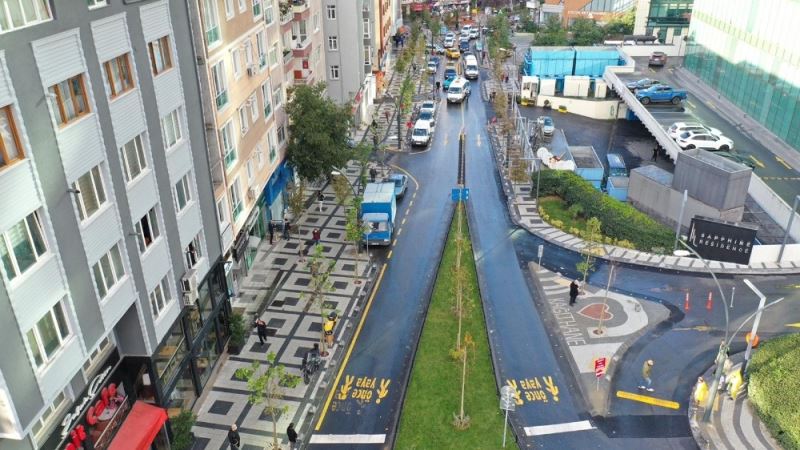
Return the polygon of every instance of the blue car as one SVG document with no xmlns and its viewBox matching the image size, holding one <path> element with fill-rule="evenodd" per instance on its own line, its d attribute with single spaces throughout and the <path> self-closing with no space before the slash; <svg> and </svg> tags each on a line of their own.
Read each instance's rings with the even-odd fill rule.
<svg viewBox="0 0 800 450">
<path fill-rule="evenodd" d="M 406 175 L 395 173 L 391 173 L 383 182 L 394 183 L 394 189 L 395 197 L 398 198 L 402 197 L 405 193 L 407 188 L 407 183 L 408 179 Z"/>
<path fill-rule="evenodd" d="M 461 40 L 459 44 L 459 47 L 460 51 L 465 52 L 469 50 L 470 48 L 470 43 L 468 39 L 466 40 Z"/>
<path fill-rule="evenodd" d="M 446 91 L 449 87 L 452 81 L 457 78 L 457 73 L 455 69 L 453 68 L 448 68 L 445 70 L 444 77 L 444 81 L 443 86 Z"/>
</svg>

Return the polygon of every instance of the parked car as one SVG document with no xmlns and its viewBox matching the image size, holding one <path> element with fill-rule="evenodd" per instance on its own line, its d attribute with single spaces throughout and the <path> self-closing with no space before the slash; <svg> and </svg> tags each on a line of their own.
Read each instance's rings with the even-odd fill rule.
<svg viewBox="0 0 800 450">
<path fill-rule="evenodd" d="M 637 98 L 642 104 L 647 105 L 651 103 L 660 103 L 671 102 L 673 105 L 677 105 L 687 98 L 687 94 L 685 90 L 678 90 L 666 85 L 655 85 L 647 89 L 639 90 L 635 94 Z"/>
<path fill-rule="evenodd" d="M 715 153 L 715 154 L 731 160 L 738 163 L 755 170 L 756 165 L 751 159 L 743 156 L 737 153 L 730 152 L 726 151 L 719 151 Z"/>
<path fill-rule="evenodd" d="M 458 48 L 448 48 L 446 51 L 446 56 L 451 59 L 458 59 L 460 56 L 460 52 Z"/>
<path fill-rule="evenodd" d="M 718 136 L 722 136 L 721 131 L 715 128 L 709 127 L 697 122 L 675 122 L 667 130 L 670 137 L 676 139 L 682 134 L 689 131 L 713 134 Z"/>
<path fill-rule="evenodd" d="M 468 52 L 470 49 L 470 43 L 469 39 L 463 40 L 465 39 L 461 39 L 459 45 L 459 50 L 462 52 Z"/>
<path fill-rule="evenodd" d="M 655 85 L 662 84 L 657 80 L 646 78 L 635 81 L 627 83 L 627 88 L 631 91 L 635 91 L 639 89 L 647 89 Z"/>
<path fill-rule="evenodd" d="M 432 130 L 429 123 L 426 121 L 417 120 L 412 131 L 411 142 L 411 146 L 427 146 L 430 142 L 432 134 Z"/>
<path fill-rule="evenodd" d="M 650 66 L 664 66 L 667 61 L 667 55 L 663 52 L 657 51 L 652 53 L 649 59 L 648 64 Z"/>
<path fill-rule="evenodd" d="M 714 135 L 715 134 L 694 132 L 689 131 L 680 135 L 676 141 L 681 148 L 686 150 L 689 149 L 699 148 L 712 151 L 725 151 L 732 150 L 734 147 L 733 141 L 727 137 Z"/>
<path fill-rule="evenodd" d="M 436 102 L 431 100 L 425 100 L 427 101 L 423 101 L 420 107 L 420 113 L 429 112 L 434 115 L 436 114 Z"/>
<path fill-rule="evenodd" d="M 443 42 L 443 47 L 445 48 L 445 52 L 446 54 L 446 50 L 451 48 L 453 47 L 455 43 L 455 39 L 451 37 L 446 37 Z"/>
<path fill-rule="evenodd" d="M 397 173 L 392 173 L 384 179 L 384 182 L 394 184 L 394 189 L 395 197 L 398 198 L 403 197 L 405 193 L 407 188 L 408 178 L 406 175 Z"/>
<path fill-rule="evenodd" d="M 427 71 L 432 74 L 437 72 L 438 68 L 438 64 L 437 63 L 433 61 L 429 61 L 427 65 Z"/>
<path fill-rule="evenodd" d="M 472 28 L 469 35 L 470 39 L 477 39 L 479 36 L 479 31 L 477 27 L 476 28 Z"/>
<path fill-rule="evenodd" d="M 423 120 L 428 121 L 432 129 L 435 128 L 435 117 L 434 113 L 429 110 L 425 110 L 427 111 L 420 111 L 420 112 L 417 117 L 417 120 Z"/>
<path fill-rule="evenodd" d="M 544 136 L 552 136 L 555 130 L 554 124 L 552 118 L 548 116 L 539 116 L 537 120 L 541 126 L 542 130 Z"/>
</svg>

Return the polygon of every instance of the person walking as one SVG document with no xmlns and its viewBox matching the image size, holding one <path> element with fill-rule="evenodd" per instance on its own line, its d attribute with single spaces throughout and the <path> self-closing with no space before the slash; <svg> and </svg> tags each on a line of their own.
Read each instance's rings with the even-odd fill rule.
<svg viewBox="0 0 800 450">
<path fill-rule="evenodd" d="M 231 449 L 240 449 L 240 436 L 237 430 L 237 426 L 234 422 L 231 426 L 228 433 L 228 441 L 230 445 Z"/>
<path fill-rule="evenodd" d="M 290 235 L 290 229 L 291 225 L 289 220 L 288 217 L 284 217 L 283 228 L 283 238 L 287 240 L 289 239 Z"/>
<path fill-rule="evenodd" d="M 313 244 L 314 246 L 319 245 L 321 238 L 321 232 L 319 229 L 315 228 L 312 232 L 312 238 Z"/>
<path fill-rule="evenodd" d="M 435 84 L 436 88 L 436 91 L 439 91 L 441 87 L 441 82 L 437 80 Z"/>
<path fill-rule="evenodd" d="M 266 322 L 262 319 L 257 319 L 255 323 L 258 337 L 260 342 L 260 346 L 264 344 L 267 338 L 267 326 Z"/>
<path fill-rule="evenodd" d="M 268 229 L 270 241 L 269 240 L 270 244 L 273 244 L 275 227 L 274 223 L 271 221 L 269 221 L 268 224 Z"/>
<path fill-rule="evenodd" d="M 652 368 L 655 362 L 651 359 L 644 362 L 642 369 L 642 374 L 643 384 L 638 387 L 642 390 L 646 390 L 649 392 L 654 392 L 654 389 L 651 387 L 652 383 L 651 375 L 652 377 Z"/>
<path fill-rule="evenodd" d="M 703 377 L 699 377 L 694 389 L 693 399 L 696 407 L 701 407 L 705 405 L 708 395 L 708 387 Z"/>
<path fill-rule="evenodd" d="M 569 306 L 573 306 L 576 302 L 577 297 L 579 294 L 579 283 L 577 279 L 571 282 L 570 286 L 569 295 L 570 299 Z"/>
<path fill-rule="evenodd" d="M 298 435 L 295 429 L 295 425 L 293 422 L 288 425 L 286 432 L 290 445 L 290 449 L 293 450 L 296 448 L 297 438 L 298 440 Z"/>
<path fill-rule="evenodd" d="M 373 182 L 374 183 L 378 174 L 377 169 L 376 171 L 375 167 L 371 167 L 369 171 L 370 178 L 371 182 Z"/>
<path fill-rule="evenodd" d="M 323 211 L 323 203 L 325 199 L 325 198 L 321 190 L 317 192 L 318 211 L 321 212 Z"/>
<path fill-rule="evenodd" d="M 657 161 L 659 152 L 659 147 L 657 144 L 653 149 L 652 158 L 651 156 L 651 161 Z"/>
</svg>

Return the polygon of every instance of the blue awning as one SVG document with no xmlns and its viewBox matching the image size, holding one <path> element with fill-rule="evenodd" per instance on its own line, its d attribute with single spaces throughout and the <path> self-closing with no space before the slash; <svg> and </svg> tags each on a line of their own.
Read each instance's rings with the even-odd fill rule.
<svg viewBox="0 0 800 450">
<path fill-rule="evenodd" d="M 266 206 L 269 207 L 282 192 L 289 181 L 293 179 L 293 170 L 284 160 L 275 170 L 264 188 L 264 201 Z"/>
</svg>

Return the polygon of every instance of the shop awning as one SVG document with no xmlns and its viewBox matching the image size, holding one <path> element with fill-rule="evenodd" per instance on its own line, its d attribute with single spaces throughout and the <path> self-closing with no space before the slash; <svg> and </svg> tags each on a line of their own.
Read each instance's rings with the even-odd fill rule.
<svg viewBox="0 0 800 450">
<path fill-rule="evenodd" d="M 136 401 L 131 411 L 126 418 L 124 423 L 119 430 L 108 448 L 110 450 L 148 450 L 156 436 L 163 426 L 167 419 L 167 414 L 163 408 L 157 407 L 141 401 Z"/>
</svg>

